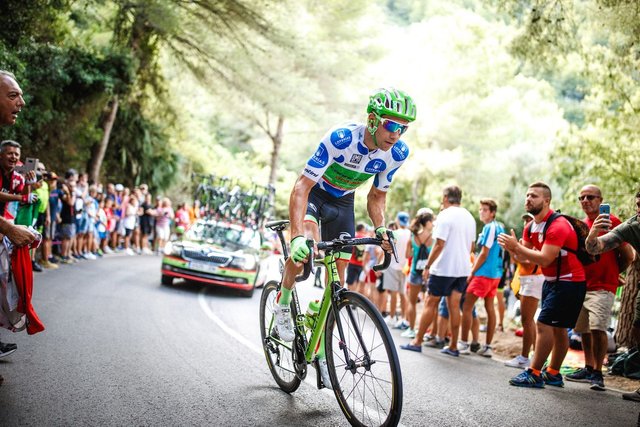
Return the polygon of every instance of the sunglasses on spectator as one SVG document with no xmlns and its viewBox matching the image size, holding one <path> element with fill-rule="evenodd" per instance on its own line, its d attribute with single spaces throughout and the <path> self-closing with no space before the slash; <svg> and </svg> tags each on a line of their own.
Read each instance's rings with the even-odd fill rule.
<svg viewBox="0 0 640 427">
<path fill-rule="evenodd" d="M 402 124 L 394 121 L 390 119 L 383 118 L 379 116 L 377 117 L 384 129 L 392 133 L 399 132 L 400 135 L 404 134 L 408 129 L 408 125 Z"/>
<path fill-rule="evenodd" d="M 583 196 L 579 196 L 578 199 L 580 201 L 586 200 L 591 201 L 597 198 L 598 198 L 598 196 L 592 195 L 581 195 Z"/>
</svg>

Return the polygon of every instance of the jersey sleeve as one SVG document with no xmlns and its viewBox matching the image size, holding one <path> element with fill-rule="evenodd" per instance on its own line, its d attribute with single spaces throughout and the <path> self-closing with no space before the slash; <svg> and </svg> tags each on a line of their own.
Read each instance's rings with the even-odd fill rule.
<svg viewBox="0 0 640 427">
<path fill-rule="evenodd" d="M 374 182 L 374 186 L 378 189 L 386 192 L 390 188 L 393 177 L 400 167 L 409 156 L 409 148 L 401 139 L 395 143 L 391 149 L 391 158 L 389 166 L 375 175 Z"/>
<path fill-rule="evenodd" d="M 354 138 L 354 129 L 350 126 L 344 126 L 331 129 L 325 134 L 316 150 L 305 166 L 302 175 L 318 183 L 330 165 L 333 158 L 338 157 L 341 150 L 349 146 Z"/>
<path fill-rule="evenodd" d="M 492 223 L 485 225 L 478 243 L 480 246 L 484 246 L 490 249 L 493 245 L 495 241 L 496 233 L 496 225 L 494 221 Z"/>
<path fill-rule="evenodd" d="M 446 218 L 439 219 L 434 229 L 433 234 L 434 241 L 438 239 L 445 241 L 447 241 L 450 232 L 451 226 L 450 222 L 446 220 Z"/>
</svg>

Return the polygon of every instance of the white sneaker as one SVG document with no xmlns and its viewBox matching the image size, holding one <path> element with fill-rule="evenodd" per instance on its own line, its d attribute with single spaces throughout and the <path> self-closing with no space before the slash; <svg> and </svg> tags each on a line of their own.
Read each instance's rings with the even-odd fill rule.
<svg viewBox="0 0 640 427">
<path fill-rule="evenodd" d="M 493 356 L 493 353 L 491 347 L 487 345 L 485 345 L 479 350 L 478 350 L 477 354 L 482 356 L 485 357 L 489 358 Z"/>
<path fill-rule="evenodd" d="M 525 369 L 529 367 L 530 363 L 530 359 L 522 356 L 523 355 L 519 355 L 514 358 L 508 361 L 504 362 L 504 366 L 512 367 L 520 369 Z"/>
<path fill-rule="evenodd" d="M 388 315 L 388 316 L 385 317 L 384 320 L 386 324 L 389 328 L 393 328 L 397 322 L 399 320 L 393 316 Z"/>
<path fill-rule="evenodd" d="M 104 250 L 102 251 L 106 254 L 112 254 L 113 252 L 113 251 L 109 246 L 105 246 Z"/>
<path fill-rule="evenodd" d="M 322 381 L 325 387 L 329 389 L 333 389 L 328 369 L 326 358 L 322 359 L 318 359 L 318 364 Z"/>
<path fill-rule="evenodd" d="M 134 251 L 130 248 L 127 248 L 125 251 L 126 255 L 133 256 L 135 255 Z"/>
<path fill-rule="evenodd" d="M 401 337 L 408 338 L 415 338 L 416 334 L 416 330 L 414 329 L 409 328 L 407 329 L 401 333 Z"/>
<path fill-rule="evenodd" d="M 89 252 L 86 253 L 82 255 L 88 260 L 96 260 L 97 258 L 93 253 Z"/>
<path fill-rule="evenodd" d="M 287 306 L 282 306 L 277 304 L 274 310 L 275 320 L 276 329 L 281 339 L 286 342 L 292 342 L 295 337 L 295 333 L 293 328 L 293 324 L 291 316 L 291 309 Z"/>
<path fill-rule="evenodd" d="M 470 347 L 468 343 L 463 341 L 458 341 L 457 346 L 460 355 L 461 354 L 467 355 L 471 354 Z"/>
<path fill-rule="evenodd" d="M 143 248 L 142 250 L 142 254 L 147 255 L 151 255 L 154 253 L 148 248 Z"/>
</svg>

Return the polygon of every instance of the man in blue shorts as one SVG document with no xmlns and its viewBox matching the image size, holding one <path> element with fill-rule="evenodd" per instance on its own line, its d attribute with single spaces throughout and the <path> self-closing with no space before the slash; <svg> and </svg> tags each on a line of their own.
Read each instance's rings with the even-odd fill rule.
<svg viewBox="0 0 640 427">
<path fill-rule="evenodd" d="M 408 124 L 416 119 L 416 108 L 412 98 L 402 91 L 390 89 L 380 89 L 369 98 L 367 124 L 348 123 L 331 129 L 322 139 L 318 148 L 308 162 L 294 186 L 290 196 L 289 211 L 291 234 L 291 255 L 285 264 L 282 286 L 275 309 L 276 327 L 279 335 L 285 341 L 293 341 L 295 335 L 290 310 L 291 292 L 295 283 L 295 277 L 300 274 L 310 252 L 306 244 L 307 238 L 327 240 L 342 237 L 351 237 L 355 234 L 354 193 L 358 187 L 374 176 L 373 184 L 367 196 L 367 209 L 377 234 L 385 236 L 384 218 L 386 195 L 394 175 L 408 156 L 409 148 L 399 137 L 408 129 Z M 322 380 L 326 387 L 331 387 L 322 343 L 318 356 Z M 347 252 L 340 252 L 337 265 L 341 283 L 344 279 L 344 272 L 351 254 L 350 248 Z M 390 245 L 386 242 L 382 249 L 391 250 Z"/>
</svg>

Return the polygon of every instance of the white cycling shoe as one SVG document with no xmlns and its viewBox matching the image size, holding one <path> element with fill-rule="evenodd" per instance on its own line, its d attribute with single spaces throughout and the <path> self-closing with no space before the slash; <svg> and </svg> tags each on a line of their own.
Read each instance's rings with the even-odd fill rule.
<svg viewBox="0 0 640 427">
<path fill-rule="evenodd" d="M 318 365 L 322 381 L 325 387 L 329 389 L 333 389 L 328 369 L 326 358 L 320 359 L 319 357 L 318 361 Z"/>
<path fill-rule="evenodd" d="M 295 333 L 293 328 L 293 324 L 291 316 L 291 312 L 290 307 L 277 304 L 274 310 L 275 322 L 276 329 L 281 339 L 286 342 L 292 342 L 295 337 Z"/>
</svg>

